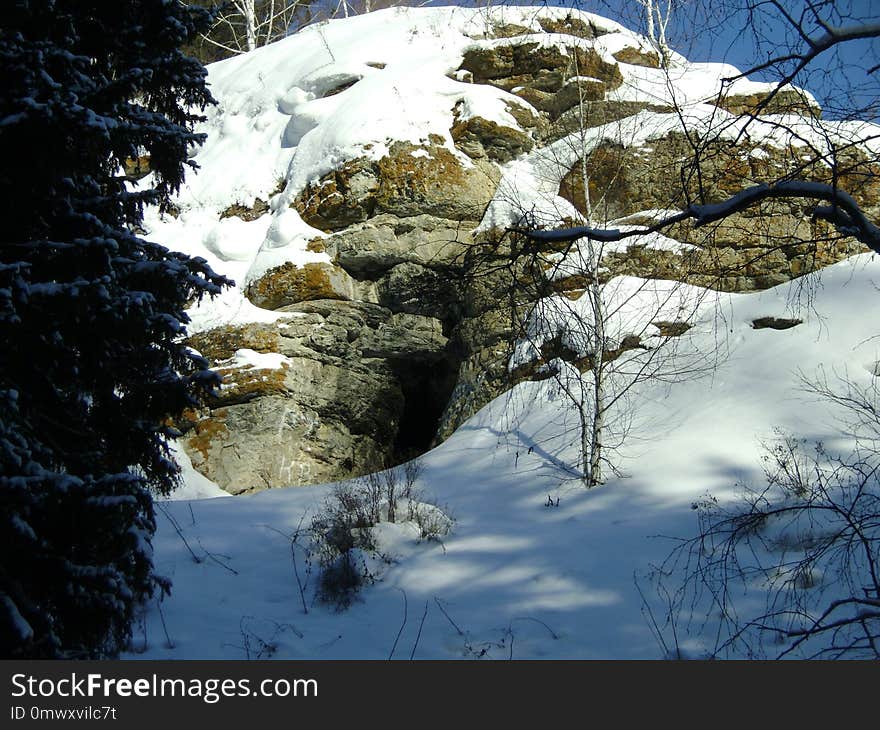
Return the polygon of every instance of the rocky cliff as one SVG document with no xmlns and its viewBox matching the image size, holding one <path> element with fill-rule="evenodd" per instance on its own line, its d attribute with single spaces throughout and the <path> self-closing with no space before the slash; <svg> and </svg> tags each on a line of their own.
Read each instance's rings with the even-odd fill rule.
<svg viewBox="0 0 880 730">
<path fill-rule="evenodd" d="M 180 194 L 177 218 L 148 217 L 149 233 L 158 240 L 204 257 L 239 283 L 235 291 L 194 309 L 191 344 L 225 375 L 224 387 L 210 403 L 186 415 L 183 444 L 197 469 L 230 492 L 323 482 L 371 471 L 412 457 L 446 436 L 511 383 L 507 365 L 516 324 L 511 313 L 514 279 L 541 275 L 512 258 L 506 228 L 527 213 L 548 223 L 589 219 L 618 225 L 639 223 L 695 198 L 718 200 L 747 184 L 803 167 L 806 150 L 769 128 L 740 138 L 733 115 L 758 105 L 767 88 L 746 81 L 719 94 L 729 66 L 689 63 L 675 53 L 666 69 L 646 40 L 607 20 L 588 14 L 548 8 L 442 9 L 390 10 L 314 26 L 260 51 L 211 66 L 210 79 L 219 103 L 205 124 L 209 142 L 194 158 L 202 170 Z M 603 276 L 620 274 L 672 278 L 736 292 L 772 286 L 860 250 L 809 219 L 804 206 L 790 200 L 737 216 L 707 231 L 681 224 L 658 246 L 647 236 L 607 256 Z M 779 95 L 764 113 L 785 114 L 802 136 L 821 128 L 821 112 L 808 94 L 793 89 Z M 691 131 L 707 140 L 698 176 L 682 175 L 693 152 Z M 857 186 L 862 202 L 877 213 L 880 194 L 875 177 Z M 553 280 L 553 288 L 576 298 L 583 283 L 576 277 Z M 815 165 L 808 174 L 819 180 L 826 172 Z"/>
</svg>

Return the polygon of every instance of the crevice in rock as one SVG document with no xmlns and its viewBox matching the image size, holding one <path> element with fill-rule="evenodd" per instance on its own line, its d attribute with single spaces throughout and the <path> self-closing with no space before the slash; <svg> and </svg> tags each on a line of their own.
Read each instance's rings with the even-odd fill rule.
<svg viewBox="0 0 880 730">
<path fill-rule="evenodd" d="M 451 356 L 440 360 L 395 360 L 391 366 L 400 384 L 404 399 L 404 405 L 397 436 L 393 445 L 392 458 L 394 464 L 402 463 L 423 454 L 433 446 L 442 416 L 448 404 L 458 378 L 459 360 Z"/>
<path fill-rule="evenodd" d="M 359 81 L 361 80 L 362 76 L 354 75 L 353 76 L 341 78 L 338 82 L 322 94 L 322 98 L 326 98 L 340 93 L 350 88 Z"/>
</svg>

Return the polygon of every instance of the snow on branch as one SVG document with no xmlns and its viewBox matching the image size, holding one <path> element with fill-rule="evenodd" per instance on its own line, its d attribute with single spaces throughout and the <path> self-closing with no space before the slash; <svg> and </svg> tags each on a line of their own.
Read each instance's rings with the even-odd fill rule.
<svg viewBox="0 0 880 730">
<path fill-rule="evenodd" d="M 783 198 L 803 198 L 818 201 L 824 201 L 827 205 L 816 205 L 812 212 L 814 218 L 827 221 L 844 235 L 853 237 L 876 252 L 880 253 L 880 229 L 866 218 L 858 203 L 846 192 L 830 184 L 797 180 L 779 182 L 772 184 L 760 184 L 747 188 L 719 203 L 700 205 L 694 204 L 677 213 L 663 218 L 650 226 L 627 230 L 595 228 L 584 226 L 547 230 L 509 229 L 532 240 L 549 243 L 564 243 L 584 238 L 601 242 L 614 242 L 658 231 L 685 220 L 692 219 L 697 227 L 721 220 L 751 207 L 765 200 Z"/>
</svg>

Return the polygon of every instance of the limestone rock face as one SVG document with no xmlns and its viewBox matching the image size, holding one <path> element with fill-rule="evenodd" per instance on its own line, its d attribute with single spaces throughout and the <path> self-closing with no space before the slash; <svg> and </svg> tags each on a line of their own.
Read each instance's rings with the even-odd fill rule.
<svg viewBox="0 0 880 730">
<path fill-rule="evenodd" d="M 653 68 L 660 68 L 660 59 L 658 54 L 654 51 L 647 51 L 643 49 L 632 46 L 627 46 L 613 54 L 615 59 L 622 63 Z"/>
<path fill-rule="evenodd" d="M 307 263 L 302 268 L 288 262 L 270 270 L 256 281 L 247 286 L 246 295 L 257 306 L 268 309 L 277 309 L 290 304 L 318 299 L 339 299 L 344 300 L 365 299 L 363 288 L 341 268 L 326 263 Z"/>
<path fill-rule="evenodd" d="M 269 211 L 269 206 L 267 202 L 258 197 L 250 207 L 239 204 L 234 204 L 230 206 L 221 213 L 220 218 L 237 217 L 245 221 L 252 221 L 257 219 Z"/>
<path fill-rule="evenodd" d="M 500 163 L 505 163 L 532 149 L 534 145 L 532 138 L 527 134 L 517 129 L 500 125 L 495 122 L 476 116 L 457 123 L 451 128 L 451 133 L 457 147 L 473 159 L 487 158 Z"/>
<path fill-rule="evenodd" d="M 813 99 L 796 89 L 780 89 L 769 101 L 766 94 L 730 94 L 721 96 L 713 103 L 733 114 L 767 114 L 796 114 L 818 118 L 821 114 L 821 109 Z"/>
<path fill-rule="evenodd" d="M 350 225 L 362 222 L 382 213 L 403 217 L 426 215 L 453 220 L 479 220 L 494 193 L 498 178 L 493 179 L 484 167 L 466 163 L 435 141 L 424 146 L 417 146 L 407 142 L 393 142 L 387 155 L 376 161 L 360 158 L 347 162 L 314 184 L 307 186 L 294 202 L 294 206 L 306 222 L 318 229 L 330 232 L 344 229 Z"/>
<path fill-rule="evenodd" d="M 572 15 L 562 17 L 542 17 L 538 19 L 540 27 L 547 33 L 565 34 L 584 39 L 589 40 L 605 35 L 608 31 L 598 26 L 596 23 L 576 17 Z"/>
<path fill-rule="evenodd" d="M 486 83 L 516 94 L 540 111 L 547 112 L 552 120 L 582 100 L 602 100 L 608 90 L 617 89 L 623 82 L 623 76 L 617 64 L 606 62 L 596 50 L 572 45 L 561 49 L 557 46 L 544 44 L 540 36 L 532 42 L 525 35 L 508 44 L 475 47 L 467 50 L 459 70 L 469 73 L 475 83 Z"/>
<path fill-rule="evenodd" d="M 192 337 L 189 343 L 212 361 L 224 377 L 224 385 L 205 411 L 193 414 L 185 425 L 184 444 L 198 469 L 222 487 L 234 492 L 331 480 L 382 468 L 392 457 L 402 423 L 409 417 L 405 411 L 406 377 L 400 365 L 432 371 L 443 358 L 447 339 L 438 320 L 409 314 L 394 314 L 382 307 L 368 303 L 323 300 L 284 307 L 285 316 L 275 323 L 223 328 Z M 224 367 L 240 350 L 280 354 L 284 358 L 278 368 Z"/>
<path fill-rule="evenodd" d="M 417 314 L 427 314 L 432 313 L 440 315 L 442 319 L 448 320 L 459 297 L 454 283 L 446 273 L 413 263 L 401 263 L 394 267 L 377 284 L 379 301 L 392 310 Z"/>
<path fill-rule="evenodd" d="M 364 223 L 352 226 L 322 241 L 323 248 L 336 262 L 338 266 L 359 280 L 377 279 L 396 265 L 406 262 L 434 267 L 449 267 L 460 261 L 473 242 L 472 230 L 479 224 L 476 220 L 455 221 L 427 215 L 420 215 L 403 218 L 383 213 Z"/>
<path fill-rule="evenodd" d="M 211 361 L 224 377 L 224 387 L 208 406 L 185 423 L 184 443 L 197 469 L 231 492 L 321 482 L 365 473 L 415 455 L 454 429 L 509 385 L 506 376 L 507 345 L 512 333 L 510 316 L 503 304 L 513 273 L 504 267 L 470 262 L 468 258 L 480 244 L 472 235 L 477 221 L 456 221 L 424 214 L 405 218 L 384 213 L 321 240 L 321 246 L 336 264 L 283 265 L 269 270 L 245 289 L 252 302 L 279 312 L 277 322 L 215 329 L 192 337 L 188 343 Z M 243 351 L 283 358 L 275 368 L 236 365 Z"/>
<path fill-rule="evenodd" d="M 659 105 L 651 104 L 647 102 L 604 100 L 599 99 L 580 105 L 563 112 L 549 125 L 544 137 L 545 142 L 550 143 L 583 129 L 589 129 L 621 120 L 634 115 L 641 111 L 646 110 L 662 113 L 670 113 L 672 109 Z"/>
<path fill-rule="evenodd" d="M 680 242 L 696 247 L 680 256 L 635 246 L 624 252 L 607 255 L 605 277 L 624 274 L 686 280 L 690 283 L 728 291 L 747 291 L 771 287 L 865 250 L 857 242 L 835 238 L 828 224 L 812 219 L 808 202 L 794 199 L 766 202 L 697 231 L 689 221 L 668 229 L 665 234 Z M 632 223 L 641 223 L 637 212 L 655 209 L 681 209 L 692 201 L 721 202 L 747 186 L 783 176 L 786 171 L 801 166 L 804 178 L 830 183 L 828 168 L 820 165 L 805 166 L 805 160 L 797 150 L 741 144 L 735 147 L 723 143 L 705 148 L 698 174 L 681 175 L 682 166 L 694 155 L 684 135 L 674 133 L 641 146 L 629 147 L 605 141 L 592 150 L 587 161 L 589 197 L 583 183 L 583 165 L 579 162 L 562 178 L 559 194 L 586 215 L 586 199 L 590 199 L 593 219 L 606 220 L 626 219 Z M 847 186 L 868 212 L 880 213 L 880 184 L 869 174 L 858 180 L 847 180 Z M 851 169 L 867 170 L 863 161 L 852 161 Z M 570 288 L 579 288 L 578 282 L 571 281 Z"/>
<path fill-rule="evenodd" d="M 216 213 L 252 221 L 266 215 L 292 216 L 286 204 L 319 232 L 305 247 L 323 261 L 303 264 L 283 263 L 245 281 L 245 294 L 252 304 L 277 314 L 275 322 L 222 327 L 195 335 L 188 342 L 224 375 L 224 386 L 214 398 L 179 424 L 195 468 L 231 492 L 325 482 L 361 474 L 408 459 L 448 436 L 469 417 L 519 379 L 539 374 L 507 372 L 511 345 L 518 332 L 512 301 L 524 315 L 531 303 L 514 299 L 514 281 L 540 282 L 545 290 L 578 299 L 587 281 L 583 272 L 548 281 L 539 266 L 511 259 L 511 237 L 479 226 L 494 196 L 508 195 L 508 171 L 533 167 L 550 170 L 535 191 L 557 205 L 560 197 L 589 219 L 628 224 L 652 223 L 654 211 L 722 200 L 750 184 L 776 179 L 797 168 L 810 179 L 827 182 L 827 169 L 807 166 L 796 145 L 772 148 L 744 137 L 734 146 L 719 141 L 703 145 L 700 169 L 683 169 L 694 152 L 690 141 L 681 133 L 661 133 L 637 144 L 614 135 L 615 123 L 645 111 L 677 120 L 675 110 L 654 93 L 632 94 L 623 81 L 647 77 L 661 65 L 657 53 L 614 26 L 600 27 L 595 16 L 553 13 L 517 23 L 479 22 L 466 34 L 474 42 L 439 72 L 448 76 L 439 108 L 448 110 L 448 127 L 416 141 L 370 142 L 340 158 L 330 173 L 286 193 L 294 178 Z M 743 291 L 773 286 L 862 250 L 860 246 L 832 234 L 826 223 L 813 221 L 805 203 L 794 199 L 770 202 L 699 230 L 687 221 L 663 232 L 677 244 L 663 251 L 638 242 L 605 255 L 600 277 L 623 275 L 680 280 L 724 290 Z M 386 62 L 370 59 L 359 69 L 317 77 L 309 91 L 295 88 L 278 109 L 291 117 L 281 139 L 287 147 L 299 146 L 322 115 L 299 110 L 333 96 L 339 102 L 383 71 Z M 821 111 L 808 96 L 785 88 L 768 103 L 762 94 L 719 96 L 712 104 L 731 113 L 788 113 L 818 119 Z M 880 219 L 880 171 L 855 148 L 843 152 L 841 187 L 853 193 L 871 217 Z M 661 331 L 682 334 L 688 323 L 662 321 Z M 489 86 L 468 97 L 469 84 Z M 590 139 L 588 156 L 575 147 Z M 577 215 L 564 206 L 567 224 Z"/>
</svg>

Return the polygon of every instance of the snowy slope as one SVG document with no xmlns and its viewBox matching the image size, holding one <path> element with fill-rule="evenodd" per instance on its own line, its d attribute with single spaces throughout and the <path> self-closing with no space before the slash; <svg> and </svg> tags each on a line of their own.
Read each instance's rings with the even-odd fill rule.
<svg viewBox="0 0 880 730">
<path fill-rule="evenodd" d="M 774 426 L 828 444 L 845 444 L 825 403 L 812 400 L 798 388 L 797 372 L 845 371 L 858 383 L 870 383 L 880 352 L 872 318 L 853 316 L 876 298 L 880 263 L 865 255 L 828 268 L 802 325 L 783 331 L 751 329 L 750 322 L 759 316 L 786 316 L 793 285 L 748 295 L 723 295 L 716 301 L 704 301 L 702 323 L 688 334 L 693 349 L 715 348 L 720 336 L 729 351 L 709 376 L 668 386 L 647 383 L 638 390 L 636 425 L 622 452 L 625 476 L 588 491 L 566 470 L 578 457 L 572 441 L 573 417 L 550 381 L 524 384 L 486 407 L 443 445 L 426 455 L 420 487 L 456 519 L 452 532 L 441 543 L 418 542 L 402 528 L 384 537 L 392 563 L 380 566 L 381 575 L 345 613 L 314 601 L 314 574 L 306 591 L 307 615 L 297 585 L 287 536 L 320 508 L 328 486 L 269 491 L 234 498 L 163 503 L 155 544 L 157 569 L 174 580 L 173 594 L 162 603 L 169 644 L 156 605 L 150 606 L 132 658 L 241 658 L 258 653 L 259 639 L 273 645 L 275 658 L 387 658 L 403 621 L 405 600 L 408 618 L 394 657 L 438 658 L 509 657 L 522 658 L 649 658 L 663 656 L 642 613 L 634 579 L 672 549 L 671 537 L 691 537 L 697 526 L 691 503 L 709 492 L 722 499 L 735 497 L 739 485 L 760 485 L 759 441 L 772 438 Z M 699 651 L 701 639 L 683 637 L 682 648 Z M 195 562 L 182 538 L 203 560 Z M 428 613 L 416 646 L 424 606 Z M 304 576 L 303 554 L 297 566 Z"/>
<path fill-rule="evenodd" d="M 670 384 L 645 382 L 632 393 L 634 423 L 620 454 L 623 475 L 588 491 L 570 470 L 578 460 L 575 414 L 552 380 L 523 384 L 486 407 L 424 459 L 419 489 L 456 521 L 443 542 L 419 541 L 408 525 L 385 525 L 377 539 L 387 560 L 371 563 L 377 578 L 344 613 L 318 602 L 301 546 L 291 551 L 289 537 L 321 510 L 331 487 L 326 485 L 223 498 L 184 462 L 186 484 L 173 500 L 161 502 L 154 547 L 157 571 L 174 581 L 172 596 L 148 605 L 127 658 L 389 658 L 495 658 L 658 658 L 664 654 L 643 612 L 636 579 L 659 616 L 664 609 L 643 577 L 674 545 L 670 537 L 690 537 L 697 527 L 692 504 L 708 492 L 723 500 L 761 482 L 760 441 L 773 438 L 775 428 L 844 448 L 846 441 L 827 406 L 800 391 L 798 373 L 845 372 L 858 383 L 870 384 L 880 359 L 876 327 L 864 313 L 876 299 L 880 265 L 872 256 L 859 256 L 824 270 L 807 308 L 796 283 L 751 295 L 692 293 L 699 306 L 698 324 L 682 338 L 682 354 L 709 354 L 714 366 L 696 378 Z M 305 250 L 306 241 L 323 234 L 305 225 L 287 205 L 299 191 L 339 160 L 381 151 L 389 139 L 422 139 L 435 132 L 449 144 L 450 112 L 457 100 L 504 123 L 503 91 L 448 79 L 486 20 L 478 10 L 439 8 L 389 10 L 319 25 L 255 53 L 213 65 L 209 78 L 220 105 L 205 124 L 210 140 L 195 156 L 202 168 L 181 193 L 179 219 L 147 217 L 151 238 L 205 259 L 241 283 L 283 260 L 302 263 L 325 256 Z M 700 103 L 714 94 L 731 68 L 713 64 L 688 65 L 680 58 L 681 89 L 696 119 L 718 120 L 724 113 Z M 231 322 L 270 320 L 276 315 L 248 304 L 237 288 L 194 312 L 194 330 Z M 521 192 L 533 185 L 536 200 L 556 196 L 534 157 L 508 162 L 504 178 Z M 632 66 L 620 94 L 663 96 L 668 88 L 651 69 Z M 251 222 L 217 216 L 230 203 L 251 204 L 257 196 L 270 201 L 271 214 Z M 789 330 L 751 329 L 753 318 L 794 314 L 805 322 Z M 617 31 L 599 39 L 612 54 L 629 32 L 602 18 L 595 21 Z M 532 24 L 536 10 L 503 7 L 506 23 Z M 657 131 L 655 115 L 644 113 L 634 122 L 645 138 Z M 500 194 L 485 223 L 503 223 L 507 214 Z M 326 90 L 358 76 L 362 80 L 343 93 L 321 98 Z M 679 636 L 681 647 L 699 654 L 705 638 Z M 284 190 L 272 194 L 280 178 L 288 179 Z"/>
</svg>

